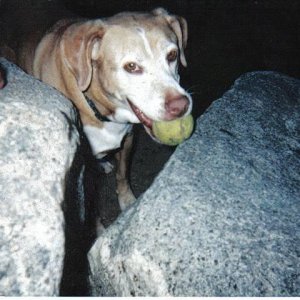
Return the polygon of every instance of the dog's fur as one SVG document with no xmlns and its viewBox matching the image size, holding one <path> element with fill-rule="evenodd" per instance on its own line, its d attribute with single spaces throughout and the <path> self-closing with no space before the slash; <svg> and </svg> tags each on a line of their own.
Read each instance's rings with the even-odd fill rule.
<svg viewBox="0 0 300 300">
<path fill-rule="evenodd" d="M 192 100 L 190 96 L 179 84 L 178 65 L 180 61 L 186 67 L 184 51 L 187 41 L 187 24 L 184 18 L 168 14 L 164 9 L 159 8 L 149 13 L 122 13 L 107 19 L 85 20 L 61 20 L 40 37 L 36 33 L 26 37 L 26 41 L 18 54 L 18 62 L 21 67 L 30 74 L 53 86 L 60 91 L 73 102 L 79 111 L 85 133 L 90 143 L 93 152 L 96 157 L 102 158 L 111 150 L 121 147 L 124 138 L 123 148 L 117 155 L 118 164 L 117 173 L 117 188 L 120 207 L 124 209 L 135 199 L 129 187 L 126 175 L 127 161 L 132 142 L 131 124 L 142 122 L 146 130 L 153 138 L 151 128 L 153 121 L 164 120 L 172 120 L 190 113 L 192 106 Z M 103 121 L 96 117 L 95 112 L 87 102 L 87 98 L 93 101 L 95 106 L 100 113 L 108 118 L 110 122 Z"/>
</svg>

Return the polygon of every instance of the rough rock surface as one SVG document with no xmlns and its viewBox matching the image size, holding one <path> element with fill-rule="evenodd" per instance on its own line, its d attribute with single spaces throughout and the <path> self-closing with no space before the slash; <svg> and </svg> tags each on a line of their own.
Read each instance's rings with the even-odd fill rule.
<svg viewBox="0 0 300 300">
<path fill-rule="evenodd" d="M 7 86 L 0 91 L 0 240 L 0 296 L 50 296 L 59 294 L 59 287 L 62 275 L 65 251 L 64 216 L 62 209 L 63 202 L 66 191 L 66 178 L 77 150 L 79 135 L 74 123 L 76 119 L 76 113 L 72 105 L 57 91 L 27 75 L 14 65 L 1 58 L 0 63 L 6 71 L 7 79 Z"/>
<path fill-rule="evenodd" d="M 256 72 L 243 75 L 225 95 L 217 101 L 198 119 L 196 131 L 191 139 L 179 146 L 153 184 L 136 203 L 118 218 L 96 242 L 89 252 L 90 282 L 93 295 L 122 296 L 300 296 L 300 290 L 300 206 L 300 81 L 273 72 Z"/>
</svg>

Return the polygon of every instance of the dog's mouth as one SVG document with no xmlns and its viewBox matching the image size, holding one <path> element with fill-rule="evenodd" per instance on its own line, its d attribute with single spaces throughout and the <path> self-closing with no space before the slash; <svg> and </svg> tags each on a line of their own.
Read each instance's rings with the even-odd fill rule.
<svg viewBox="0 0 300 300">
<path fill-rule="evenodd" d="M 159 143 L 161 143 L 154 135 L 152 131 L 153 120 L 148 117 L 136 106 L 127 98 L 127 100 L 132 110 L 137 117 L 144 126 L 144 127 L 146 131 L 153 140 Z"/>
<path fill-rule="evenodd" d="M 143 124 L 146 131 L 153 140 L 159 143 L 161 143 L 154 135 L 152 130 L 153 120 L 148 117 L 136 106 L 128 99 L 127 98 L 128 103 L 129 103 L 132 110 L 140 121 Z"/>
<path fill-rule="evenodd" d="M 132 110 L 140 121 L 146 128 L 146 129 L 150 130 L 151 133 L 152 129 L 153 120 L 148 117 L 136 106 L 128 99 L 127 98 L 128 103 L 129 103 Z"/>
</svg>

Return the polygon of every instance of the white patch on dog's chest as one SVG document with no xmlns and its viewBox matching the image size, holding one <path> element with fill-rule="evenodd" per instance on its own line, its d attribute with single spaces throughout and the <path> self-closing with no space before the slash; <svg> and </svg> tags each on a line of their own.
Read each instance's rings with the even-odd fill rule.
<svg viewBox="0 0 300 300">
<path fill-rule="evenodd" d="M 102 128 L 96 127 L 89 125 L 84 125 L 83 128 L 91 146 L 93 153 L 97 158 L 101 158 L 106 156 L 107 152 L 115 149 L 119 148 L 124 137 L 132 128 L 131 124 L 118 123 L 112 122 L 104 122 L 104 126 Z"/>
</svg>

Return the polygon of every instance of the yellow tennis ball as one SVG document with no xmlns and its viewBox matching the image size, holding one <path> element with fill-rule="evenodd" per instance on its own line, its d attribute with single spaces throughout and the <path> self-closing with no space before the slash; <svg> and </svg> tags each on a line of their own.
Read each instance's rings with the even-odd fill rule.
<svg viewBox="0 0 300 300">
<path fill-rule="evenodd" d="M 189 138 L 192 133 L 194 125 L 194 121 L 191 114 L 181 118 L 170 121 L 154 121 L 153 123 L 152 130 L 154 135 L 161 143 L 172 146 L 178 145 L 188 138 Z"/>
</svg>

